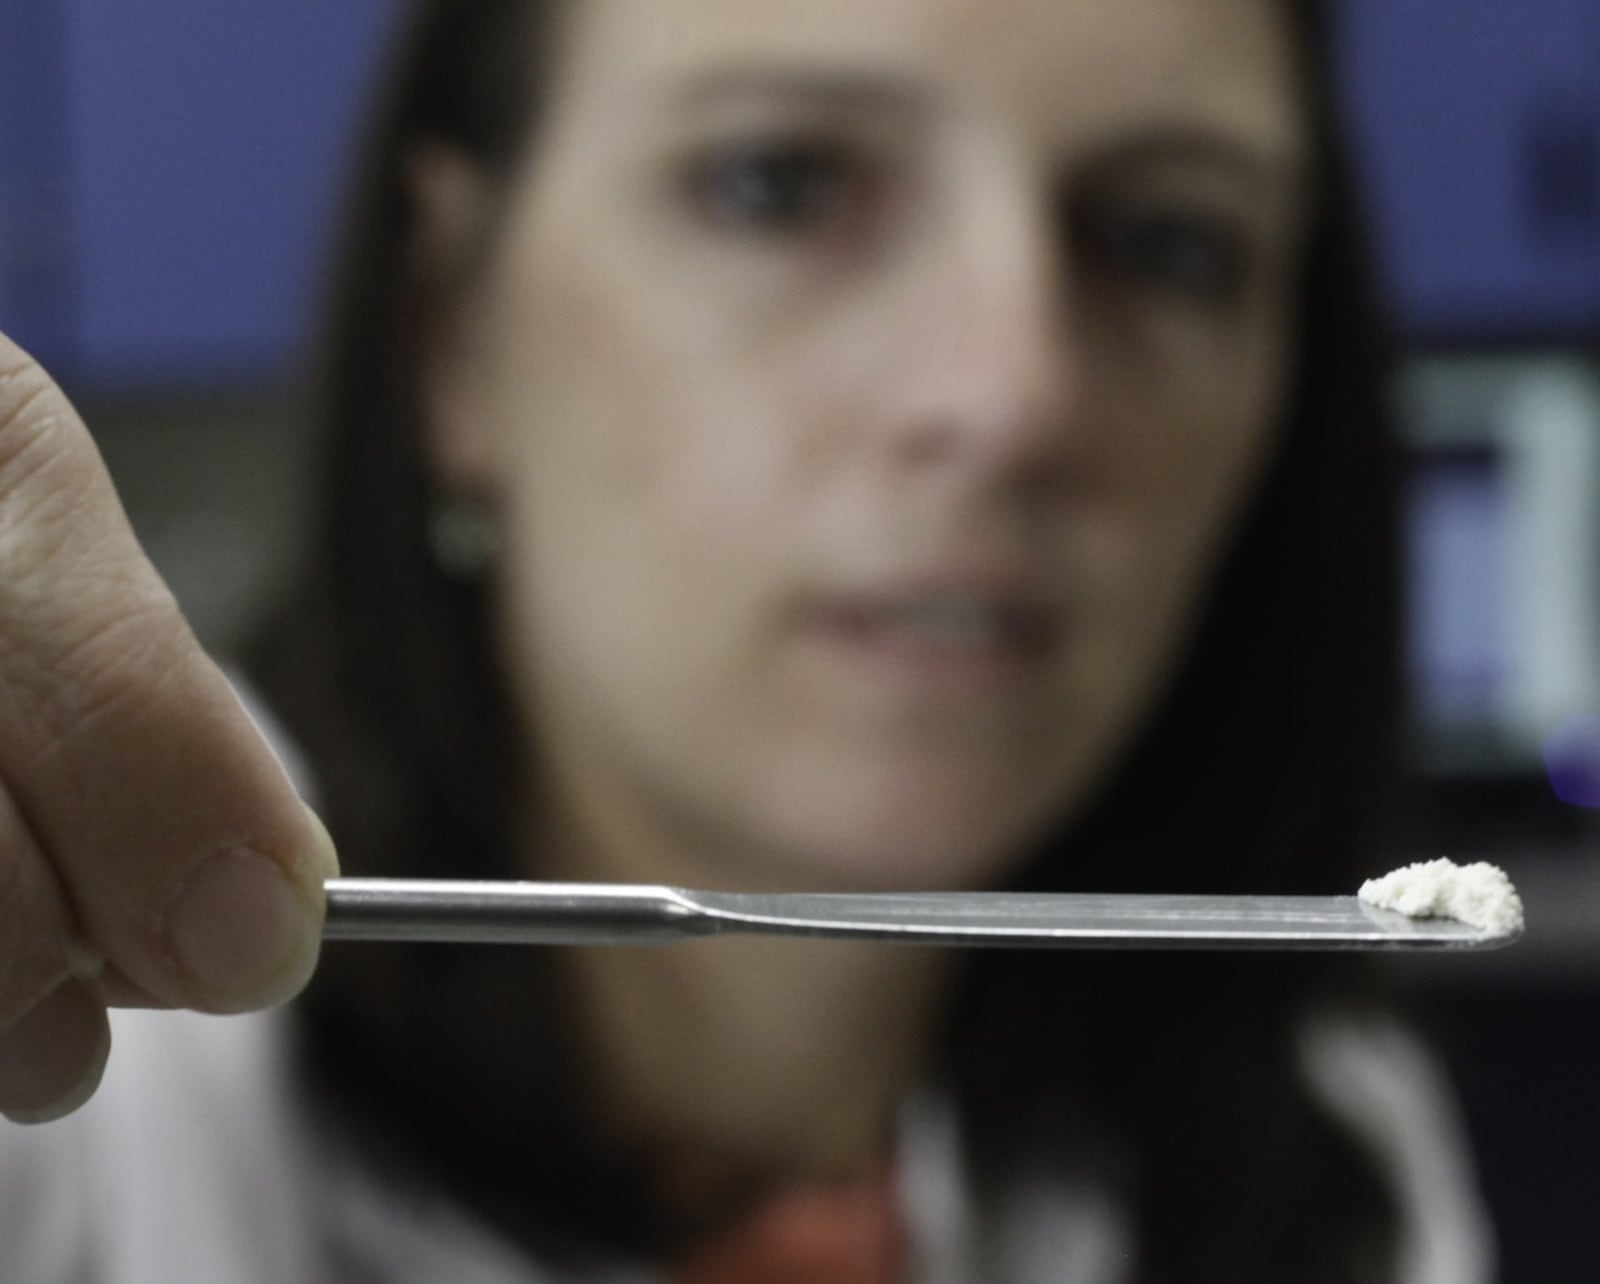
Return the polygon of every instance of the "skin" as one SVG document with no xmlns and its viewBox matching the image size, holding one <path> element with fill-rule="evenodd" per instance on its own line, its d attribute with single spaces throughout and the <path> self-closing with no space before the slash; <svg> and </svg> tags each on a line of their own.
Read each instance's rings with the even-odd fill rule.
<svg viewBox="0 0 1600 1284">
<path fill-rule="evenodd" d="M 528 732 L 534 873 L 741 888 L 977 887 L 1001 880 L 1033 839 L 1072 817 L 1135 733 L 1182 650 L 1227 533 L 1270 451 L 1282 396 L 1307 153 L 1286 29 L 1270 0 L 590 0 L 575 7 L 541 141 L 502 192 L 446 152 L 417 157 L 423 259 L 449 259 L 491 215 L 497 236 L 455 336 L 427 360 L 429 447 L 445 485 L 487 497 L 502 527 L 499 638 Z M 919 1058 L 949 963 L 925 952 L 720 941 L 661 954 L 614 951 L 578 956 L 596 1072 L 626 1129 L 784 1157 L 801 1168 L 842 1169 L 875 1148 Z M 977 632 L 905 629 L 889 606 L 912 602 L 974 609 Z"/>
<path fill-rule="evenodd" d="M 0 1112 L 18 1122 L 43 1123 L 76 1109 L 94 1093 L 110 1052 L 107 1005 L 188 1007 L 208 1011 L 241 1011 L 285 1001 L 304 985 L 316 964 L 322 917 L 322 879 L 336 872 L 334 854 L 320 825 L 301 803 L 217 667 L 201 651 L 171 595 L 140 551 L 86 427 L 61 392 L 28 356 L 0 337 L 0 742 Z"/>
</svg>

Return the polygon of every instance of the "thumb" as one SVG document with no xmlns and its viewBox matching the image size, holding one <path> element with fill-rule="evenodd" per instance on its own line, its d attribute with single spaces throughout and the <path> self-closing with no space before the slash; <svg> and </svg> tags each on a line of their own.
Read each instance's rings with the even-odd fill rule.
<svg viewBox="0 0 1600 1284">
<path fill-rule="evenodd" d="M 198 645 L 176 603 L 136 542 L 92 439 L 65 396 L 24 353 L 0 339 L 0 782 L 10 791 L 88 941 L 115 972 L 158 1001 L 220 1012 L 258 1007 L 287 998 L 304 984 L 316 963 L 323 909 L 322 881 L 336 866 L 327 836 L 297 796 L 220 671 Z"/>
</svg>

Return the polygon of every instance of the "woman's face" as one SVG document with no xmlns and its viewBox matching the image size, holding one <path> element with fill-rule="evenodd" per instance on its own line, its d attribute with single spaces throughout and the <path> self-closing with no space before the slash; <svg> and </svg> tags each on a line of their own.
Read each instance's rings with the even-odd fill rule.
<svg viewBox="0 0 1600 1284">
<path fill-rule="evenodd" d="M 1029 841 L 1073 811 L 1129 738 L 1181 652 L 1224 538 L 1270 447 L 1288 358 L 1307 149 L 1286 22 L 1272 0 L 578 0 L 536 148 L 501 199 L 494 246 L 459 335 L 430 377 L 430 440 L 446 484 L 489 494 L 504 528 L 497 596 L 502 645 L 543 777 L 582 832 L 607 849 L 654 853 L 643 869 L 614 864 L 590 872 L 751 886 L 950 886 L 994 881 Z"/>
</svg>

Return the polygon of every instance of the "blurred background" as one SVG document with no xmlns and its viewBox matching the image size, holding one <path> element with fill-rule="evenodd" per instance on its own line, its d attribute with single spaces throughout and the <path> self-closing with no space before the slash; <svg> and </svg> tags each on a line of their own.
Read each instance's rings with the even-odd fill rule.
<svg viewBox="0 0 1600 1284">
<path fill-rule="evenodd" d="M 1600 785 L 1600 0 L 1341 0 L 1343 95 L 1404 361 L 1392 393 L 1409 448 L 1410 660 L 1414 689 L 1412 760 L 1426 823 L 1418 855 L 1492 860 L 1508 868 L 1528 900 L 1530 931 L 1516 949 L 1481 958 L 1399 962 L 1392 968 L 1453 1063 L 1501 1235 L 1507 1284 L 1590 1284 L 1600 1242 L 1594 1211 L 1600 1199 Z M 47 362 L 86 410 L 147 547 L 214 650 L 233 647 L 295 557 L 305 445 L 300 407 L 324 274 L 367 94 L 404 0 L 144 0 L 4 0 L 0 53 L 0 325 Z"/>
</svg>

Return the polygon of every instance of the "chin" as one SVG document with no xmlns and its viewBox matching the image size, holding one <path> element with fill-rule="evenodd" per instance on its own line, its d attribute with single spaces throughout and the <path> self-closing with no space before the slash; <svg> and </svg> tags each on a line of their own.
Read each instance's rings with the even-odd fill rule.
<svg viewBox="0 0 1600 1284">
<path fill-rule="evenodd" d="M 978 800 L 947 790 L 940 793 L 921 793 L 913 804 L 881 799 L 840 799 L 834 806 L 809 809 L 768 849 L 783 866 L 786 879 L 815 889 L 904 891 L 979 888 L 1001 885 L 1028 858 L 1036 845 L 1071 816 L 1072 800 L 1055 791 L 1041 799 L 1007 799 L 1008 806 L 996 806 L 993 799 Z"/>
</svg>

